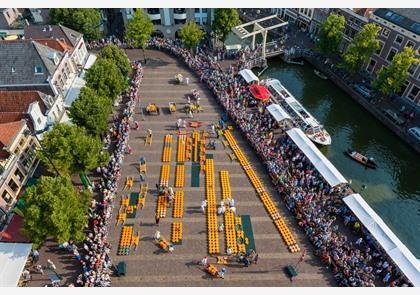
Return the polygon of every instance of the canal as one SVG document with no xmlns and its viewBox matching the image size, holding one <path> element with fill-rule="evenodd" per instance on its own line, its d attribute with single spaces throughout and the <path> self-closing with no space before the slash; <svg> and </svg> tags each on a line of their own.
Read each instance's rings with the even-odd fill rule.
<svg viewBox="0 0 420 295">
<path fill-rule="evenodd" d="M 322 152 L 348 180 L 352 182 L 351 186 L 361 195 L 399 238 L 413 253 L 416 257 L 420 259 L 420 156 L 389 130 L 360 106 L 348 95 L 329 80 L 323 80 L 315 75 L 311 66 L 288 65 L 280 61 L 269 61 L 269 67 L 260 78 L 265 78 L 269 77 L 278 79 L 328 131 L 332 138 L 331 146 L 319 148 Z M 359 152 L 374 158 L 380 168 L 376 170 L 366 169 L 361 165 L 349 158 L 343 152 L 349 148 L 353 148 Z"/>
</svg>

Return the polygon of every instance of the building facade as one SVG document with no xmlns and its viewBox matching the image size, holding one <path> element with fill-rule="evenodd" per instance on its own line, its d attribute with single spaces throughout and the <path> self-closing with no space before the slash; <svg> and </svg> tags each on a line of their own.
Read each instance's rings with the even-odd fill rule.
<svg viewBox="0 0 420 295">
<path fill-rule="evenodd" d="M 35 170 L 39 161 L 36 157 L 35 152 L 39 147 L 39 143 L 36 137 L 32 136 L 25 120 L 19 120 L 0 124 L 0 222 L 4 222 L 8 213 L 16 202 L 22 189 Z"/>
<path fill-rule="evenodd" d="M 314 16 L 315 8 L 274 8 L 271 13 L 275 13 L 279 15 L 284 21 L 288 21 L 290 23 L 295 24 L 300 28 L 305 31 L 309 30 L 310 27 Z"/>
<path fill-rule="evenodd" d="M 177 37 L 177 33 L 182 26 L 189 21 L 193 21 L 204 28 L 207 32 L 211 30 L 211 24 L 214 17 L 214 8 L 148 8 L 144 10 L 154 25 L 155 29 L 154 35 L 173 39 Z M 135 10 L 135 8 L 128 8 L 126 9 L 122 9 L 122 15 L 125 25 L 130 18 Z"/>
<path fill-rule="evenodd" d="M 381 44 L 381 48 L 372 56 L 366 68 L 367 71 L 374 75 L 382 68 L 389 65 L 396 53 L 401 52 L 406 46 L 413 47 L 419 57 L 420 33 L 420 9 L 393 9 L 381 8 L 373 12 L 370 17 L 369 21 L 378 25 L 382 28 L 379 36 Z M 420 65 L 416 64 L 409 69 L 410 74 L 408 78 L 405 82 L 398 95 L 402 96 L 415 105 L 420 106 Z"/>
</svg>

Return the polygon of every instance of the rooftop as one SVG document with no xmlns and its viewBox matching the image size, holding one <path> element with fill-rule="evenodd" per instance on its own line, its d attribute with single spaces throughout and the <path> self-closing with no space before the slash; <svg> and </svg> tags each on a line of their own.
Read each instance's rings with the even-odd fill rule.
<svg viewBox="0 0 420 295">
<path fill-rule="evenodd" d="M 26 113 L 28 110 L 30 104 L 36 101 L 39 101 L 41 110 L 44 114 L 46 109 L 42 97 L 46 95 L 38 91 L 0 91 L 0 119 L 3 113 Z"/>
<path fill-rule="evenodd" d="M 31 39 L 35 40 L 40 39 L 56 39 L 61 40 L 67 44 L 68 46 L 75 47 L 79 41 L 79 39 L 84 36 L 80 33 L 62 25 L 31 25 L 33 26 L 28 26 L 24 28 L 24 35 L 26 39 Z"/>
<path fill-rule="evenodd" d="M 41 84 L 48 85 L 47 78 L 54 73 L 63 56 L 61 52 L 36 42 L 28 40 L 18 40 L 14 41 L 0 41 L 0 60 L 2 61 L 0 64 L 0 86 L 5 85 L 28 85 Z"/>
<path fill-rule="evenodd" d="M 0 148 L 6 147 L 10 145 L 13 141 L 16 136 L 21 129 L 24 123 L 26 122 L 23 120 L 19 121 L 18 121 L 0 124 Z"/>
<path fill-rule="evenodd" d="M 373 14 L 399 26 L 412 32 L 420 35 L 420 9 L 416 8 L 381 8 L 376 10 Z"/>
</svg>

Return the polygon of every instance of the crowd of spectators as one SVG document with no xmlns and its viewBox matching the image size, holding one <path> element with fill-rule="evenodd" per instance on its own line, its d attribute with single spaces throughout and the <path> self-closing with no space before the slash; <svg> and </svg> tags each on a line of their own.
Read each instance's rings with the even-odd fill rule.
<svg viewBox="0 0 420 295">
<path fill-rule="evenodd" d="M 111 247 L 107 240 L 108 228 L 112 216 L 113 202 L 117 189 L 117 184 L 121 175 L 121 167 L 124 156 L 127 152 L 130 126 L 138 91 L 143 75 L 143 70 L 139 62 L 133 62 L 132 65 L 134 72 L 129 88 L 121 95 L 118 98 L 119 103 L 123 106 L 122 119 L 117 115 L 114 116 L 114 121 L 109 131 L 109 139 L 112 144 L 111 148 L 113 151 L 109 163 L 103 167 L 98 167 L 97 172 L 101 175 L 101 180 L 94 188 L 97 198 L 92 199 L 88 212 L 89 216 L 89 222 L 86 230 L 87 236 L 82 249 L 78 251 L 77 247 L 73 246 L 73 252 L 76 258 L 80 261 L 83 271 L 78 277 L 76 282 L 77 286 L 110 286 L 111 282 L 110 277 L 112 273 L 112 263 L 109 255 Z"/>
<path fill-rule="evenodd" d="M 373 286 L 377 285 L 402 286 L 407 286 L 411 285 L 405 277 L 389 259 L 378 244 L 363 227 L 356 217 L 342 201 L 342 197 L 346 192 L 348 188 L 333 188 L 328 185 L 306 157 L 286 134 L 284 130 L 278 129 L 279 134 L 274 137 L 274 129 L 279 127 L 264 107 L 271 102 L 256 102 L 249 93 L 246 83 L 241 77 L 235 74 L 232 67 L 227 71 L 223 71 L 205 47 L 198 48 L 194 54 L 187 50 L 177 41 L 153 38 L 149 45 L 155 48 L 163 50 L 180 58 L 199 76 L 201 81 L 207 84 L 224 107 L 231 119 L 235 122 L 263 160 L 287 207 L 296 217 L 298 222 L 315 248 L 315 255 L 320 256 L 323 262 L 332 270 L 337 281 L 340 286 Z"/>
</svg>

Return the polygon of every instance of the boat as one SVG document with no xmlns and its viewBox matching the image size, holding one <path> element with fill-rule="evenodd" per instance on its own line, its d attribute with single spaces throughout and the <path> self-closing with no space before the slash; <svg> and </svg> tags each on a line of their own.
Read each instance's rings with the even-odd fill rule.
<svg viewBox="0 0 420 295">
<path fill-rule="evenodd" d="M 293 96 L 280 82 L 279 80 L 270 78 L 260 82 L 266 86 L 269 91 L 274 102 L 283 106 L 284 108 L 299 126 L 300 128 L 310 140 L 320 145 L 331 145 L 331 137 L 325 129 Z"/>
<path fill-rule="evenodd" d="M 354 160 L 367 167 L 374 169 L 375 169 L 379 166 L 374 162 L 373 158 L 369 158 L 351 149 L 349 149 L 344 153 L 346 154 Z"/>
<path fill-rule="evenodd" d="M 315 69 L 314 68 L 314 73 L 320 78 L 324 80 L 327 80 L 328 78 L 326 75 L 319 71 Z"/>
</svg>

